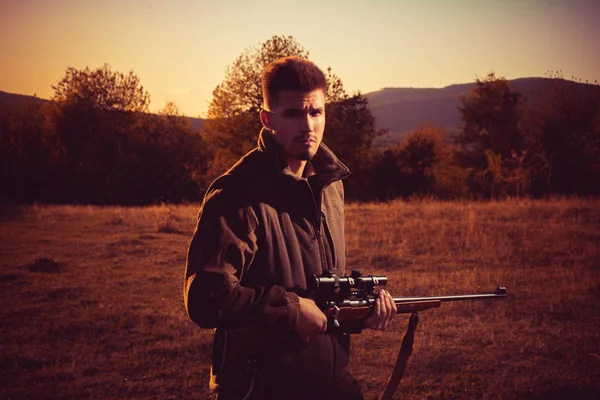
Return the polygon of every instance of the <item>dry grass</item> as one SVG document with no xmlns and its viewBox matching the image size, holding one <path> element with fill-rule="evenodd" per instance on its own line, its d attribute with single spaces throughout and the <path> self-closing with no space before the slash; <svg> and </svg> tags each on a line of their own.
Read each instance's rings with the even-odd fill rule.
<svg viewBox="0 0 600 400">
<path fill-rule="evenodd" d="M 439 309 L 423 312 L 416 337 L 415 349 L 396 398 L 423 399 L 564 399 L 595 399 L 600 397 L 600 201 L 558 200 L 491 203 L 425 203 L 350 204 L 347 208 L 348 267 L 388 275 L 390 291 L 396 295 L 423 295 L 491 292 L 499 283 L 507 286 L 512 296 L 505 300 L 444 305 Z M 196 222 L 197 206 L 159 206 L 145 208 L 38 206 L 0 210 L 0 298 L 2 302 L 0 340 L 0 399 L 99 399 L 144 398 L 152 399 L 211 398 L 206 385 L 211 345 L 210 332 L 196 327 L 188 320 L 182 305 L 182 278 L 187 246 Z M 354 337 L 352 371 L 358 378 L 368 400 L 379 396 L 395 359 L 407 318 L 403 314 L 387 332 L 368 331 Z"/>
</svg>

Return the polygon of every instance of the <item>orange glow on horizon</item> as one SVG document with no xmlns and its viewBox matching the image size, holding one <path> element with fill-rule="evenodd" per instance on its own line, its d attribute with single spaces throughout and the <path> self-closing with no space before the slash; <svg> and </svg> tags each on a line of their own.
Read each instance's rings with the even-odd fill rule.
<svg viewBox="0 0 600 400">
<path fill-rule="evenodd" d="M 228 1 L 218 3 L 188 0 L 174 1 L 110 1 L 103 2 L 58 0 L 54 1 L 33 0 L 20 2 L 3 2 L 0 17 L 0 47 L 3 61 L 0 65 L 0 90 L 48 98 L 52 96 L 52 87 L 63 77 L 67 66 L 96 68 L 107 62 L 113 69 L 124 72 L 134 71 L 151 97 L 150 109 L 155 112 L 172 100 L 186 116 L 201 116 L 205 113 L 214 88 L 223 80 L 225 67 L 233 62 L 247 47 L 259 45 L 274 35 L 291 35 L 310 52 L 311 59 L 324 69 L 329 66 L 342 80 L 348 93 L 359 91 L 366 93 L 386 87 L 441 87 L 452 84 L 469 82 L 492 71 L 509 79 L 544 75 L 549 70 L 562 70 L 566 77 L 574 76 L 592 81 L 599 80 L 600 53 L 596 49 L 600 36 L 600 3 L 587 1 L 471 2 L 352 1 L 312 2 L 288 4 L 270 0 L 239 3 Z"/>
</svg>

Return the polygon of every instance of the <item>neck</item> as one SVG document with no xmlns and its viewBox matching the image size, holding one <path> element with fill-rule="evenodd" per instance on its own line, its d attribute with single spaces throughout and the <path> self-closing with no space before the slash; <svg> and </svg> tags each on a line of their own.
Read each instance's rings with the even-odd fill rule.
<svg viewBox="0 0 600 400">
<path fill-rule="evenodd" d="M 292 157 L 286 156 L 285 158 L 288 165 L 292 173 L 299 177 L 302 177 L 307 161 L 303 160 L 299 160 Z"/>
</svg>

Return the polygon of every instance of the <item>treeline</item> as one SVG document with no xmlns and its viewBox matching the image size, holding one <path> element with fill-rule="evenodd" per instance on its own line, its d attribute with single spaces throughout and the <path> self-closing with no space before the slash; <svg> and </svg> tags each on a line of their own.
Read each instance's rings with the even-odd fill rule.
<svg viewBox="0 0 600 400">
<path fill-rule="evenodd" d="M 30 105 L 19 111 L 0 104 L 0 158 L 2 165 L 2 202 L 32 202 L 118 204 L 128 205 L 195 200 L 200 198 L 200 188 L 206 186 L 203 175 L 208 158 L 206 147 L 198 133 L 192 131 L 187 120 L 180 115 L 175 105 L 169 102 L 157 115 L 147 113 L 149 96 L 133 73 L 125 74 L 113 71 L 106 65 L 95 70 L 68 68 L 64 79 L 54 87 L 53 102 L 32 101 Z"/>
<path fill-rule="evenodd" d="M 17 110 L 0 103 L 0 158 L 2 165 L 2 202 L 22 203 L 27 202 L 79 203 L 137 205 L 161 202 L 200 201 L 209 183 L 255 145 L 260 125 L 257 114 L 262 105 L 260 90 L 260 71 L 271 60 L 288 55 L 309 56 L 292 37 L 275 37 L 258 47 L 247 50 L 228 68 L 223 83 L 215 89 L 204 126 L 198 131 L 193 130 L 174 104 L 169 103 L 157 114 L 148 114 L 149 96 L 133 72 L 126 74 L 113 71 L 106 65 L 95 70 L 67 68 L 65 76 L 54 88 L 54 95 L 51 102 L 34 101 L 27 107 Z M 475 89 L 460 99 L 461 130 L 451 137 L 442 127 L 425 124 L 400 142 L 383 149 L 372 147 L 373 140 L 386 133 L 377 129 L 366 98 L 360 94 L 347 95 L 341 80 L 328 69 L 327 76 L 329 83 L 326 132 L 324 140 L 354 173 L 345 181 L 348 200 L 368 201 L 420 197 L 485 199 L 511 197 L 543 197 L 553 195 L 597 196 L 600 192 L 600 90 L 596 85 L 580 85 L 554 74 L 545 94 L 537 104 L 531 104 L 504 79 L 491 74 L 477 82 Z"/>
<path fill-rule="evenodd" d="M 476 87 L 468 94 L 461 97 L 458 106 L 462 124 L 458 133 L 450 136 L 444 128 L 426 124 L 407 137 L 403 141 L 381 151 L 372 151 L 372 176 L 370 193 L 365 198 L 374 194 L 379 199 L 420 197 L 486 199 L 499 199 L 509 197 L 598 196 L 600 191 L 600 88 L 597 84 L 587 85 L 563 79 L 560 72 L 551 73 L 543 94 L 533 102 L 528 100 L 505 79 L 496 77 L 493 73 L 476 81 Z"/>
</svg>

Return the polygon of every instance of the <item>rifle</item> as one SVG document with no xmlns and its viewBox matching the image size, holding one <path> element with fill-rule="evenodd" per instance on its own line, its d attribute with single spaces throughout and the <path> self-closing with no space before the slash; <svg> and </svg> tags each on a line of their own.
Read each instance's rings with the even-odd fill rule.
<svg viewBox="0 0 600 400">
<path fill-rule="evenodd" d="M 387 277 L 370 275 L 363 276 L 359 270 L 353 270 L 350 276 L 339 277 L 331 272 L 327 272 L 321 276 L 313 275 L 313 279 L 309 284 L 309 290 L 317 305 L 328 318 L 328 327 L 339 330 L 344 333 L 359 333 L 363 322 L 370 316 L 378 297 L 374 289 L 387 284 Z M 397 314 L 418 312 L 438 307 L 444 302 L 484 300 L 506 297 L 507 293 L 505 286 L 499 286 L 493 293 L 485 294 L 480 294 L 422 297 L 392 297 L 397 309 Z"/>
<path fill-rule="evenodd" d="M 314 275 L 308 284 L 308 294 L 328 318 L 328 330 L 346 334 L 360 333 L 364 322 L 371 314 L 378 296 L 374 289 L 387 284 L 387 277 L 370 275 L 364 276 L 357 270 L 353 270 L 350 276 L 338 276 L 329 271 L 320 276 Z M 221 384 L 226 384 L 230 380 L 234 381 L 241 376 L 248 376 L 248 380 L 246 394 L 250 393 L 254 384 L 254 373 L 256 366 L 256 357 L 270 344 L 272 332 L 260 327 L 254 327 L 231 330 L 215 329 L 210 387 L 217 393 Z M 439 307 L 444 302 L 458 301 L 485 300 L 508 296 L 505 287 L 499 286 L 494 293 L 465 295 L 422 297 L 392 297 L 397 309 L 397 313 L 411 313 L 408 330 L 403 339 L 401 347 L 392 375 L 380 400 L 390 399 L 397 387 L 413 347 L 414 335 L 418 321 L 417 312 Z"/>
<path fill-rule="evenodd" d="M 359 270 L 353 270 L 350 276 L 339 277 L 329 271 L 321 276 L 314 275 L 310 285 L 310 289 L 316 303 L 328 318 L 328 329 L 336 329 L 344 333 L 356 333 L 360 332 L 365 321 L 371 314 L 378 296 L 375 292 L 375 288 L 387 284 L 387 276 L 363 276 Z M 499 286 L 493 293 L 464 295 L 421 297 L 392 297 L 397 309 L 397 314 L 404 313 L 411 313 L 407 330 L 402 342 L 394 367 L 384 390 L 379 400 L 390 400 L 396 391 L 405 369 L 413 348 L 415 331 L 418 323 L 418 312 L 441 306 L 441 302 L 484 300 L 506 297 L 507 293 L 505 286 Z"/>
</svg>

